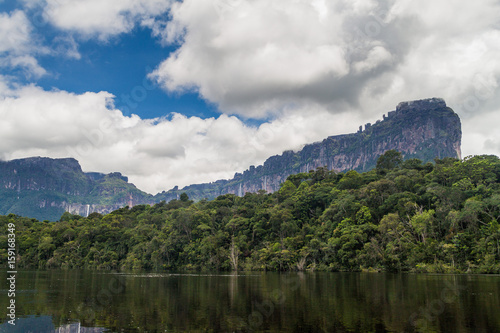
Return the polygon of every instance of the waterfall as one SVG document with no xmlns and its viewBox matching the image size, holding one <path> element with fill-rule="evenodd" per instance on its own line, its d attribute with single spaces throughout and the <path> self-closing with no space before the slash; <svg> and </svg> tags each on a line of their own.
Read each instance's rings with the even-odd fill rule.
<svg viewBox="0 0 500 333">
<path fill-rule="evenodd" d="M 91 205 L 87 204 L 87 208 L 86 217 L 90 216 L 89 215 L 90 210 L 90 206 Z"/>
</svg>

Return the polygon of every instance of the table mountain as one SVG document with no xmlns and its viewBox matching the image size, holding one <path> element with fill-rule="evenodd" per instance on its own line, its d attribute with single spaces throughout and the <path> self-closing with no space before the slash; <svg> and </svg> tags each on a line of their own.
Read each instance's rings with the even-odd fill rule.
<svg viewBox="0 0 500 333">
<path fill-rule="evenodd" d="M 325 166 L 330 170 L 342 171 L 353 170 L 361 172 L 367 171 L 375 167 L 378 157 L 388 150 L 394 149 L 402 153 L 404 159 L 417 158 L 425 162 L 444 157 L 461 158 L 461 123 L 459 117 L 451 108 L 447 107 L 445 101 L 439 98 L 427 99 L 400 103 L 395 111 L 391 111 L 380 120 L 373 124 L 368 123 L 360 127 L 357 133 L 333 136 L 327 138 L 322 141 L 306 145 L 298 152 L 286 151 L 281 155 L 273 156 L 266 160 L 262 166 L 252 166 L 242 173 L 236 173 L 232 180 L 221 180 L 213 183 L 190 185 L 180 190 L 176 189 L 160 193 L 157 197 L 167 201 L 176 198 L 180 193 L 185 192 L 193 199 L 210 198 L 229 193 L 241 195 L 247 192 L 255 192 L 262 190 L 269 192 L 275 192 L 289 175 L 308 171 Z"/>
<path fill-rule="evenodd" d="M 128 179 L 117 172 L 108 174 L 95 173 L 84 173 L 78 161 L 72 158 L 54 159 L 43 157 L 34 157 L 4 162 L 0 162 L 0 215 L 5 215 L 11 213 L 36 218 L 40 220 L 58 220 L 63 213 L 67 211 L 85 216 L 92 212 L 107 213 L 127 205 L 131 206 L 139 203 L 152 202 L 152 195 L 139 190 L 132 184 L 128 183 Z"/>
</svg>

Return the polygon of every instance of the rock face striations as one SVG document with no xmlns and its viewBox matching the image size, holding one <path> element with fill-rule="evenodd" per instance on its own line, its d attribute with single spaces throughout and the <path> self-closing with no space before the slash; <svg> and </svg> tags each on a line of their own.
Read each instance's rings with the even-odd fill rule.
<svg viewBox="0 0 500 333">
<path fill-rule="evenodd" d="M 64 211 L 85 216 L 93 212 L 106 213 L 127 205 L 148 204 L 176 199 L 185 191 L 191 199 L 198 200 L 205 198 L 212 199 L 219 195 L 231 193 L 242 196 L 247 192 L 257 192 L 261 190 L 268 192 L 277 191 L 289 175 L 324 167 L 337 171 L 356 170 L 362 172 L 374 168 L 378 157 L 388 150 L 395 149 L 402 153 L 405 159 L 418 158 L 426 162 L 445 157 L 461 158 L 461 126 L 459 116 L 441 99 L 434 98 L 400 103 L 395 110 L 390 112 L 374 124 L 367 124 L 356 133 L 328 137 L 321 142 L 306 145 L 299 152 L 285 151 L 282 155 L 272 156 L 260 166 L 252 166 L 242 173 L 236 173 L 233 179 L 216 181 L 211 183 L 191 185 L 181 189 L 175 188 L 153 196 L 139 190 L 119 173 L 104 174 L 98 173 L 84 173 L 76 159 L 52 159 L 39 157 L 0 162 L 0 215 L 11 213 L 42 219 L 57 220 Z"/>
<path fill-rule="evenodd" d="M 191 185 L 180 190 L 176 189 L 156 195 L 167 201 L 176 198 L 179 193 L 186 192 L 191 198 L 200 199 L 205 197 L 210 199 L 222 194 L 232 193 L 238 195 L 242 195 L 247 192 L 255 192 L 262 190 L 269 192 L 275 192 L 289 175 L 304 172 L 321 167 L 326 167 L 330 170 L 343 171 L 350 170 L 367 171 L 375 167 L 377 158 L 388 150 L 395 149 L 402 153 L 405 159 L 418 158 L 425 162 L 431 161 L 435 158 L 442 158 L 446 157 L 461 158 L 461 125 L 459 117 L 451 108 L 447 107 L 444 99 L 434 98 L 400 103 L 395 110 L 390 112 L 374 124 L 367 124 L 356 133 L 328 137 L 324 141 L 306 145 L 299 152 L 285 151 L 282 155 L 272 156 L 261 166 L 256 167 L 252 166 L 242 173 L 236 173 L 233 179 L 214 182 L 209 184 Z"/>
</svg>

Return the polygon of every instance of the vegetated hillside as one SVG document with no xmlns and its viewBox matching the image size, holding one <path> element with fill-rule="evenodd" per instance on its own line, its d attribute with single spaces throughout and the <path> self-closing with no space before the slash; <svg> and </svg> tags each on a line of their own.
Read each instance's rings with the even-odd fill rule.
<svg viewBox="0 0 500 333">
<path fill-rule="evenodd" d="M 242 173 L 237 173 L 232 180 L 222 180 L 212 183 L 191 185 L 179 190 L 178 188 L 158 194 L 155 198 L 168 201 L 177 198 L 180 193 L 185 192 L 193 199 L 198 200 L 203 198 L 212 199 L 219 195 L 231 193 L 241 196 L 248 192 L 254 193 L 263 190 L 270 192 L 276 191 L 289 175 L 312 170 L 322 166 L 330 170 L 342 171 L 353 170 L 364 172 L 374 168 L 378 157 L 388 150 L 395 149 L 403 154 L 404 159 L 416 158 L 420 159 L 425 163 L 431 161 L 435 158 L 461 158 L 461 125 L 459 117 L 451 108 L 447 107 L 445 101 L 439 98 L 431 98 L 422 100 L 400 103 L 395 110 L 390 112 L 379 121 L 374 124 L 367 124 L 356 133 L 328 137 L 323 141 L 307 145 L 297 152 L 287 151 L 281 155 L 273 156 L 266 160 L 262 166 L 252 167 Z"/>
<path fill-rule="evenodd" d="M 107 175 L 99 173 L 84 173 L 77 160 L 71 158 L 57 159 L 34 157 L 4 162 L 0 160 L 0 214 L 7 214 L 11 213 L 46 220 L 56 221 L 66 211 L 87 216 L 90 212 L 97 211 L 107 213 L 124 206 L 147 202 L 152 196 L 139 190 L 132 184 L 128 183 L 128 179 L 119 173 L 111 173 Z"/>
<path fill-rule="evenodd" d="M 45 268 L 73 268 L 155 270 L 195 269 L 200 270 L 319 270 L 342 271 L 375 270 L 395 271 L 500 273 L 500 159 L 495 156 L 476 156 L 460 160 L 449 158 L 437 159 L 435 164 L 412 159 L 403 162 L 400 153 L 390 150 L 379 158 L 376 169 L 361 174 L 355 171 L 337 173 L 320 168 L 313 172 L 291 175 L 276 193 L 248 193 L 243 197 L 227 194 L 210 201 L 193 202 L 184 194 L 177 200 L 152 206 L 142 205 L 117 210 L 104 216 L 95 212 L 86 218 L 65 213 L 60 222 L 50 223 L 9 215 L 0 218 L 0 263 L 6 263 L 6 230 L 8 222 L 15 223 L 20 267 Z"/>
</svg>

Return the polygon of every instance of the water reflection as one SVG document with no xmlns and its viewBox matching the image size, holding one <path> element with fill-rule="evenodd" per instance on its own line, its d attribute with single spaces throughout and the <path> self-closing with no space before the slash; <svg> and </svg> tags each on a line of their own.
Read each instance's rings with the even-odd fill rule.
<svg viewBox="0 0 500 333">
<path fill-rule="evenodd" d="M 381 274 L 346 273 L 301 273 L 279 274 L 275 273 L 227 274 L 122 274 L 82 271 L 27 271 L 18 273 L 17 313 L 19 326 L 25 325 L 25 330 L 7 330 L 6 322 L 0 325 L 0 332 L 67 332 L 116 332 L 163 332 L 204 331 L 223 332 L 246 331 L 291 332 L 450 332 L 469 331 L 500 332 L 500 320 L 497 314 L 500 307 L 500 276 Z M 1 309 L 8 306 L 3 297 L 0 302 Z M 0 272 L 0 279 L 5 280 Z"/>
</svg>

